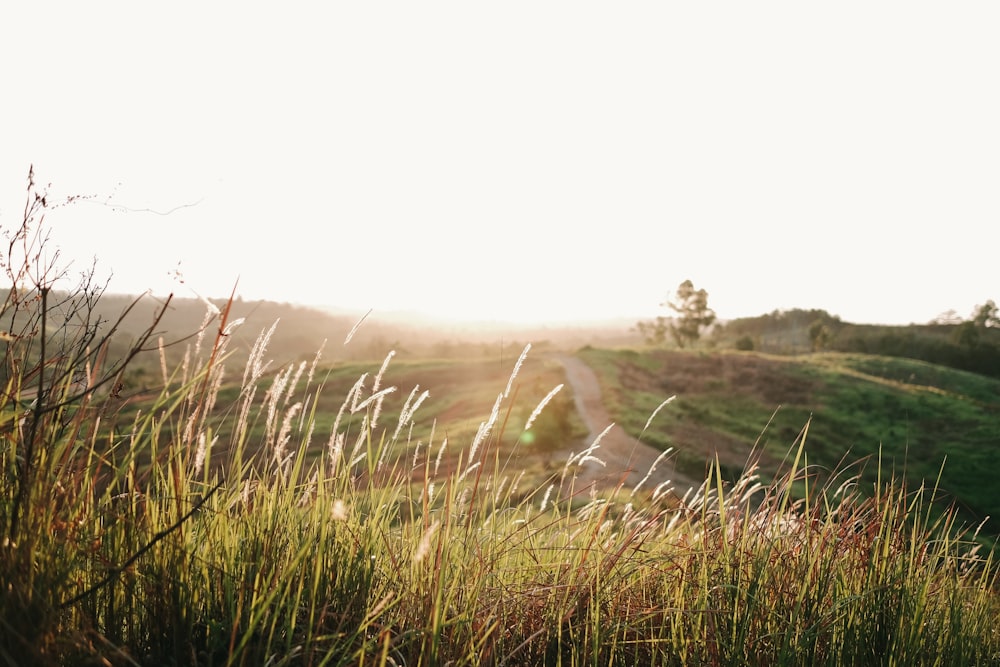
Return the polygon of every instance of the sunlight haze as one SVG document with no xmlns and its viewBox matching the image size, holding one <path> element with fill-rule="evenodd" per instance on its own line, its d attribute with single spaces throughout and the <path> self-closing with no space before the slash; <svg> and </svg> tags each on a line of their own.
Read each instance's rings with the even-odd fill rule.
<svg viewBox="0 0 1000 667">
<path fill-rule="evenodd" d="M 923 323 L 951 308 L 966 317 L 977 304 L 1000 297 L 996 256 L 1000 238 L 1000 6 L 995 3 L 518 3 L 99 3 L 17 3 L 6 9 L 0 36 L 4 109 L 0 132 L 0 228 L 19 225 L 29 164 L 53 195 L 90 197 L 49 213 L 53 240 L 80 271 L 97 258 L 98 275 L 113 274 L 110 291 L 226 297 L 235 288 L 241 297 L 470 320 L 559 321 L 654 317 L 678 283 L 691 278 L 722 319 L 791 308 L 820 308 L 857 323 Z"/>
</svg>

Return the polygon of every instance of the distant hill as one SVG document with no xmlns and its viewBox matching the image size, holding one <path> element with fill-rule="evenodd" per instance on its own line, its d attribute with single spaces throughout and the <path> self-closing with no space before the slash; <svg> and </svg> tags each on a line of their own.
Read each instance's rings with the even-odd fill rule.
<svg viewBox="0 0 1000 667">
<path fill-rule="evenodd" d="M 709 345 L 718 348 L 732 348 L 780 354 L 795 354 L 818 351 L 856 352 L 920 360 L 1000 378 L 1000 327 L 974 327 L 971 322 L 899 326 L 855 324 L 844 322 L 824 310 L 797 310 L 777 311 L 756 317 L 735 319 L 718 326 L 706 340 Z"/>
<path fill-rule="evenodd" d="M 312 357 L 324 345 L 323 358 L 327 360 L 380 360 L 391 350 L 423 357 L 432 356 L 445 358 L 497 356 L 503 353 L 518 354 L 526 342 L 541 347 L 571 348 L 594 342 L 605 345 L 636 344 L 639 339 L 623 322 L 549 326 L 485 322 L 465 324 L 444 322 L 392 313 L 384 314 L 331 309 L 268 301 L 247 301 L 236 299 L 228 316 L 230 322 L 243 318 L 244 322 L 235 329 L 229 346 L 235 366 L 243 360 L 260 334 L 278 322 L 268 348 L 270 357 L 280 363 Z M 227 300 L 173 297 L 158 327 L 166 343 L 177 343 L 168 348 L 172 360 L 177 361 L 205 323 L 210 304 L 221 311 Z M 119 338 L 123 346 L 148 326 L 164 304 L 161 298 L 106 294 L 98 302 L 97 312 L 106 323 L 113 321 L 136 302 L 121 328 Z M 218 331 L 219 319 L 216 315 L 208 321 L 203 345 L 209 345 Z"/>
<path fill-rule="evenodd" d="M 277 322 L 277 326 L 268 348 L 270 355 L 280 362 L 312 357 L 327 339 L 329 349 L 342 342 L 355 323 L 314 309 L 270 301 L 245 301 L 236 299 L 227 317 L 230 324 L 242 318 L 243 323 L 231 329 L 229 347 L 235 360 L 245 359 L 258 336 Z M 175 362 L 183 356 L 185 349 L 196 345 L 198 332 L 204 329 L 202 348 L 210 348 L 219 332 L 220 320 L 218 313 L 226 307 L 226 299 L 201 300 L 196 298 L 173 297 L 165 307 L 165 299 L 145 296 L 105 294 L 96 305 L 97 314 L 107 323 L 116 322 L 127 309 L 131 308 L 121 324 L 116 339 L 123 346 L 152 324 L 156 313 L 162 310 L 164 314 L 156 327 L 157 338 L 163 340 L 170 360 Z M 333 350 L 332 355 L 337 358 L 339 350 Z"/>
</svg>

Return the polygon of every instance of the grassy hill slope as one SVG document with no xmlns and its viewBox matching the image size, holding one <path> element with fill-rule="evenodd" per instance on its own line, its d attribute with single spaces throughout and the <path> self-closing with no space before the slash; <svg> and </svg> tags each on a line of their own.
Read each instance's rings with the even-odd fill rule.
<svg viewBox="0 0 1000 667">
<path fill-rule="evenodd" d="M 667 397 L 676 394 L 678 398 L 659 413 L 641 439 L 662 448 L 673 446 L 678 452 L 678 467 L 692 475 L 703 474 L 706 461 L 717 456 L 730 476 L 738 476 L 756 443 L 764 471 L 775 471 L 808 421 L 809 429 L 805 451 L 818 472 L 851 466 L 849 472 L 874 480 L 881 464 L 883 474 L 893 470 L 915 484 L 925 480 L 932 485 L 940 472 L 940 487 L 955 499 L 965 518 L 976 521 L 1000 514 L 1000 380 L 908 359 L 832 353 L 785 357 L 748 352 L 712 352 L 603 350 L 588 348 L 579 353 L 598 372 L 611 415 L 630 433 L 638 437 L 654 409 Z"/>
</svg>

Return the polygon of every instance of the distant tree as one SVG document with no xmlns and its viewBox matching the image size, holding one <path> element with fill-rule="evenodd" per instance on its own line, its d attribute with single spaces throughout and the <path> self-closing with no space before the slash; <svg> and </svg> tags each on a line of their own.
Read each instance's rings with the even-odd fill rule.
<svg viewBox="0 0 1000 667">
<path fill-rule="evenodd" d="M 974 350 L 979 347 L 984 335 L 983 330 L 989 327 L 1000 327 L 1000 310 L 994 300 L 988 300 L 983 304 L 976 306 L 970 318 L 959 323 L 952 335 L 953 341 L 963 347 Z"/>
<path fill-rule="evenodd" d="M 696 290 L 691 280 L 685 280 L 679 286 L 672 300 L 667 301 L 666 305 L 678 315 L 669 323 L 669 331 L 676 344 L 682 348 L 695 343 L 700 337 L 702 330 L 712 325 L 716 319 L 716 314 L 708 305 L 708 293 L 703 289 Z"/>
<path fill-rule="evenodd" d="M 971 321 L 977 327 L 993 327 L 1000 326 L 1000 310 L 997 305 L 993 300 L 987 300 L 984 304 L 977 306 L 973 314 Z"/>
<path fill-rule="evenodd" d="M 983 304 L 976 306 L 970 318 L 959 323 L 952 335 L 953 341 L 958 345 L 974 351 L 979 348 L 984 336 L 983 329 L 1000 326 L 1000 310 L 994 300 L 988 300 Z"/>
<path fill-rule="evenodd" d="M 669 323 L 666 317 L 658 316 L 652 321 L 647 322 L 641 321 L 637 323 L 636 328 L 639 334 L 643 336 L 647 344 L 656 345 L 661 345 L 665 342 L 667 333 L 669 329 Z"/>
<path fill-rule="evenodd" d="M 644 338 L 647 343 L 653 345 L 661 345 L 666 342 L 668 334 L 680 348 L 684 348 L 698 341 L 703 330 L 712 325 L 716 319 L 716 314 L 708 305 L 708 293 L 703 289 L 695 289 L 691 280 L 685 280 L 679 286 L 672 299 L 659 305 L 669 307 L 677 315 L 671 318 L 660 316 L 651 321 L 637 322 L 636 329 Z"/>
<path fill-rule="evenodd" d="M 812 323 L 809 329 L 809 336 L 813 352 L 821 351 L 826 348 L 830 340 L 831 334 L 829 329 L 823 321 L 818 319 Z"/>
<path fill-rule="evenodd" d="M 977 327 L 972 320 L 963 322 L 957 326 L 952 336 L 955 343 L 963 347 L 973 349 L 979 345 L 980 339 L 980 327 Z"/>
<path fill-rule="evenodd" d="M 671 323 L 669 318 L 662 316 L 658 316 L 650 321 L 641 321 L 637 323 L 636 329 L 640 335 L 642 335 L 646 343 L 650 345 L 659 346 L 664 345 L 671 328 Z M 661 303 L 661 306 L 666 305 Z"/>
<path fill-rule="evenodd" d="M 961 316 L 954 309 L 946 310 L 928 323 L 932 325 L 949 325 L 960 324 L 962 320 Z"/>
</svg>

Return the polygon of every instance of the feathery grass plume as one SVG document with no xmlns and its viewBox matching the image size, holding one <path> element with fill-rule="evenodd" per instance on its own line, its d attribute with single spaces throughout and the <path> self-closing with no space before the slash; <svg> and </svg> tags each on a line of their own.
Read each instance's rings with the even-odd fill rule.
<svg viewBox="0 0 1000 667">
<path fill-rule="evenodd" d="M 405 398 L 404 404 L 401 410 L 401 415 L 405 415 L 408 411 L 409 407 L 413 400 L 419 390 L 419 383 L 412 388 L 410 393 L 406 399 Z"/>
<path fill-rule="evenodd" d="M 187 444 L 194 441 L 194 435 L 200 415 L 197 411 L 193 411 L 187 418 L 185 421 L 185 425 L 181 437 L 181 442 Z"/>
<path fill-rule="evenodd" d="M 415 447 L 411 466 L 414 470 L 418 467 L 419 455 L 421 450 L 422 442 L 421 440 L 418 440 Z"/>
<path fill-rule="evenodd" d="M 434 476 L 438 475 L 439 468 L 442 461 L 443 455 L 447 446 L 448 442 L 448 438 L 446 436 L 439 447 L 437 455 L 435 459 L 434 470 Z"/>
<path fill-rule="evenodd" d="M 200 360 L 201 347 L 204 339 L 207 328 L 211 320 L 222 313 L 217 306 L 207 299 L 199 295 L 199 297 L 206 305 L 206 311 L 200 326 L 198 327 L 194 345 L 194 359 Z"/>
<path fill-rule="evenodd" d="M 427 456 L 430 457 L 430 451 L 434 441 L 436 430 L 437 422 L 436 418 L 432 420 L 430 433 L 428 437 L 427 448 Z"/>
<path fill-rule="evenodd" d="M 577 510 L 576 515 L 579 520 L 584 521 L 588 521 L 592 518 L 597 516 L 606 511 L 611 506 L 611 501 L 607 498 L 594 498 Z"/>
<path fill-rule="evenodd" d="M 522 469 L 514 480 L 510 487 L 509 496 L 513 498 L 516 497 L 521 482 L 527 473 Z"/>
<path fill-rule="evenodd" d="M 673 447 L 669 447 L 660 453 L 651 465 L 646 474 L 633 488 L 629 496 L 634 496 L 639 489 L 650 477 L 656 469 L 660 462 L 668 456 L 673 451 Z"/>
<path fill-rule="evenodd" d="M 429 396 L 429 390 L 424 390 L 408 409 L 405 422 L 410 425 L 409 426 L 411 433 L 414 425 L 413 420 L 416 411 Z"/>
<path fill-rule="evenodd" d="M 383 376 L 391 360 L 395 354 L 395 350 L 391 350 L 386 356 L 374 380 L 372 389 L 373 397 L 376 396 L 375 401 L 375 406 L 372 412 L 372 429 L 377 427 L 379 417 L 382 409 L 385 393 L 379 392 Z"/>
<path fill-rule="evenodd" d="M 306 420 L 306 411 L 301 412 L 301 419 L 303 423 L 300 423 L 300 428 L 305 425 L 306 429 L 306 434 L 302 446 L 305 450 L 309 450 L 316 425 L 315 419 L 310 418 Z"/>
<path fill-rule="evenodd" d="M 212 371 L 213 375 L 211 384 L 209 385 L 207 394 L 205 397 L 205 407 L 203 414 L 207 415 L 211 413 L 215 406 L 225 375 L 225 368 L 224 364 L 220 363 L 213 367 Z"/>
<path fill-rule="evenodd" d="M 306 385 L 307 387 L 311 386 L 313 381 L 315 372 L 320 361 L 321 360 L 323 351 L 328 339 L 324 339 L 317 350 L 310 365 L 308 374 L 307 375 Z"/>
<path fill-rule="evenodd" d="M 614 426 L 612 422 L 597 436 L 587 448 L 579 453 L 570 456 L 565 464 L 564 471 L 568 470 L 574 463 L 580 466 L 587 462 L 592 461 L 596 462 L 602 466 L 606 466 L 605 462 L 591 455 L 599 448 L 601 441 Z"/>
<path fill-rule="evenodd" d="M 473 463 L 470 463 L 457 479 L 457 482 L 461 482 L 473 471 L 480 467 L 481 463 L 482 462 L 478 461 Z"/>
<path fill-rule="evenodd" d="M 416 393 L 419 389 L 419 383 L 413 389 L 407 398 L 401 411 L 398 423 L 391 440 L 395 441 L 404 425 L 410 422 L 415 411 L 420 405 L 429 395 L 429 391 L 425 390 L 415 401 L 413 400 Z"/>
<path fill-rule="evenodd" d="M 367 452 L 363 450 L 369 435 L 367 417 L 364 417 L 356 440 L 351 452 L 351 458 L 348 466 L 348 470 L 352 469 L 367 457 Z"/>
<path fill-rule="evenodd" d="M 296 402 L 287 410 L 280 430 L 275 443 L 274 452 L 275 463 L 280 467 L 285 459 L 285 452 L 287 444 L 290 439 L 290 435 L 292 426 L 292 421 L 303 405 L 301 402 Z"/>
<path fill-rule="evenodd" d="M 235 429 L 232 437 L 238 439 L 241 434 L 246 434 L 249 426 L 249 416 L 257 391 L 257 386 L 255 385 L 248 389 L 244 387 L 241 391 L 240 402 Z"/>
<path fill-rule="evenodd" d="M 266 331 L 262 331 L 260 335 L 256 338 L 249 354 L 247 362 L 244 368 L 244 373 L 242 381 L 242 386 L 246 388 L 257 383 L 271 363 L 270 361 L 264 362 L 263 356 L 280 320 L 278 317 Z"/>
<path fill-rule="evenodd" d="M 249 506 L 251 494 L 255 489 L 256 485 L 256 482 L 247 477 L 242 484 L 239 498 L 241 505 L 245 508 Z"/>
<path fill-rule="evenodd" d="M 646 431 L 649 427 L 653 420 L 661 409 L 668 404 L 675 400 L 676 394 L 666 399 L 653 410 L 643 428 L 640 434 L 639 439 L 641 440 L 642 436 Z"/>
<path fill-rule="evenodd" d="M 333 503 L 331 511 L 331 517 L 333 521 L 343 522 L 347 520 L 348 516 L 348 509 L 346 504 L 343 500 L 338 498 Z"/>
<path fill-rule="evenodd" d="M 381 409 L 382 404 L 384 397 L 396 391 L 398 387 L 391 386 L 380 390 L 367 398 L 363 401 L 357 404 L 357 411 L 363 410 L 373 403 L 375 404 L 371 414 L 371 427 L 375 430 Z"/>
<path fill-rule="evenodd" d="M 185 384 L 190 380 L 191 356 L 191 349 L 189 345 L 185 350 L 181 364 L 181 385 Z M 193 392 L 186 395 L 186 402 L 193 405 L 196 400 L 196 394 Z"/>
<path fill-rule="evenodd" d="M 348 408 L 349 405 L 356 405 L 356 395 L 360 392 L 367 377 L 367 373 L 363 373 L 348 392 L 341 405 L 335 418 L 333 426 L 331 430 L 332 434 L 337 433 L 344 413 Z"/>
<path fill-rule="evenodd" d="M 383 376 L 386 371 L 391 360 L 397 352 L 394 350 L 390 350 L 384 359 L 382 364 L 374 379 L 372 390 L 373 392 L 377 392 L 379 390 Z"/>
<path fill-rule="evenodd" d="M 362 324 L 373 311 L 373 309 L 369 309 L 357 322 L 350 331 L 345 339 L 343 344 L 346 346 L 351 340 Z"/>
<path fill-rule="evenodd" d="M 205 461 L 207 445 L 207 438 L 205 432 L 200 432 L 198 440 L 198 445 L 193 464 L 193 476 L 196 477 L 200 476 Z M 217 436 L 213 438 L 213 447 L 218 438 Z"/>
<path fill-rule="evenodd" d="M 469 501 L 470 493 L 472 490 L 468 485 L 461 489 L 452 506 L 452 517 L 461 517 L 466 512 Z"/>
<path fill-rule="evenodd" d="M 299 381 L 305 370 L 307 363 L 306 361 L 301 361 L 294 375 L 287 384 L 287 390 L 284 397 L 283 406 L 287 406 L 296 391 Z"/>
<path fill-rule="evenodd" d="M 162 381 L 165 388 L 169 382 L 169 375 L 167 369 L 165 345 L 162 335 L 158 339 L 158 351 Z"/>
<path fill-rule="evenodd" d="M 531 347 L 531 343 L 528 343 L 523 350 L 516 363 L 509 378 L 503 395 L 505 398 L 509 396 L 514 381 Z"/>
<path fill-rule="evenodd" d="M 533 424 L 535 420 L 541 413 L 545 406 L 551 401 L 553 397 L 561 391 L 564 386 L 563 384 L 559 384 L 546 395 L 530 415 L 524 427 L 525 431 L 529 430 Z"/>
<path fill-rule="evenodd" d="M 654 503 L 666 495 L 672 488 L 672 480 L 667 480 L 654 487 L 651 498 Z"/>
<path fill-rule="evenodd" d="M 544 512 L 556 484 L 553 483 L 548 486 L 540 504 L 539 511 Z"/>
<path fill-rule="evenodd" d="M 410 406 L 407 422 L 412 421 L 413 416 L 422 403 L 429 397 L 429 390 L 424 390 L 411 407 Z"/>
<path fill-rule="evenodd" d="M 224 377 L 225 365 L 220 363 L 210 369 L 211 374 L 208 380 L 207 391 L 196 399 L 202 402 L 201 409 L 193 409 L 186 421 L 181 441 L 185 443 L 193 443 L 195 439 L 195 433 L 199 432 L 205 421 L 214 408 Z M 191 392 L 188 397 L 192 407 L 196 396 L 195 392 Z"/>
<path fill-rule="evenodd" d="M 318 475 L 318 469 L 314 469 L 312 475 L 309 480 L 304 486 L 297 506 L 304 509 L 313 503 L 317 489 Z"/>
<path fill-rule="evenodd" d="M 236 318 L 227 324 L 224 329 L 222 334 L 225 338 L 231 336 L 234 331 L 240 326 L 245 323 L 245 317 L 239 317 L 241 318 Z"/>
<path fill-rule="evenodd" d="M 494 404 L 487 422 L 481 422 L 474 440 L 470 449 L 468 460 L 471 463 L 474 459 L 481 443 L 487 438 L 498 418 L 499 414 L 499 408 L 505 395 L 501 393 L 498 396 Z"/>
<path fill-rule="evenodd" d="M 289 375 L 292 369 L 289 367 L 275 376 L 271 386 L 265 394 L 264 401 L 267 406 L 267 413 L 265 423 L 265 428 L 266 446 L 271 449 L 275 443 L 275 420 L 279 402 L 289 378 Z"/>
<path fill-rule="evenodd" d="M 622 524 L 626 525 L 635 520 L 636 516 L 641 518 L 645 516 L 641 509 L 637 509 L 631 502 L 627 502 L 623 508 L 621 519 Z"/>
<path fill-rule="evenodd" d="M 368 373 L 364 372 L 358 379 L 351 391 L 351 407 L 350 412 L 353 414 L 357 413 L 359 409 L 359 402 L 364 388 L 364 384 L 367 379 Z"/>
<path fill-rule="evenodd" d="M 379 457 L 377 463 L 377 469 L 381 471 L 385 466 L 391 450 L 392 448 L 383 442 L 379 449 Z M 414 427 L 412 422 L 409 427 L 409 434 L 405 443 L 410 443 Z M 371 428 L 369 423 L 368 429 L 370 433 Z M 367 421 L 367 416 L 365 418 Z"/>
<path fill-rule="evenodd" d="M 329 461 L 330 477 L 335 479 L 337 467 L 343 455 L 344 443 L 345 438 L 342 433 L 332 432 L 329 440 L 327 446 L 328 457 Z"/>
<path fill-rule="evenodd" d="M 424 532 L 416 549 L 413 554 L 412 558 L 413 564 L 419 564 L 429 555 L 432 541 L 434 536 L 440 527 L 440 520 L 435 520 Z"/>
<path fill-rule="evenodd" d="M 510 480 L 506 475 L 500 479 L 494 492 L 494 498 L 493 500 L 494 504 L 499 504 L 503 497 L 503 492 Z"/>
<path fill-rule="evenodd" d="M 196 294 L 198 299 L 206 306 L 206 323 L 216 316 L 220 315 L 221 311 L 217 305 L 207 298 L 199 294 Z"/>
<path fill-rule="evenodd" d="M 580 458 L 577 465 L 581 466 L 588 462 L 592 461 L 604 467 L 606 466 L 606 462 L 603 460 L 594 456 L 590 453 L 586 453 L 595 451 L 598 447 L 594 446 L 586 450 L 585 455 Z"/>
</svg>

